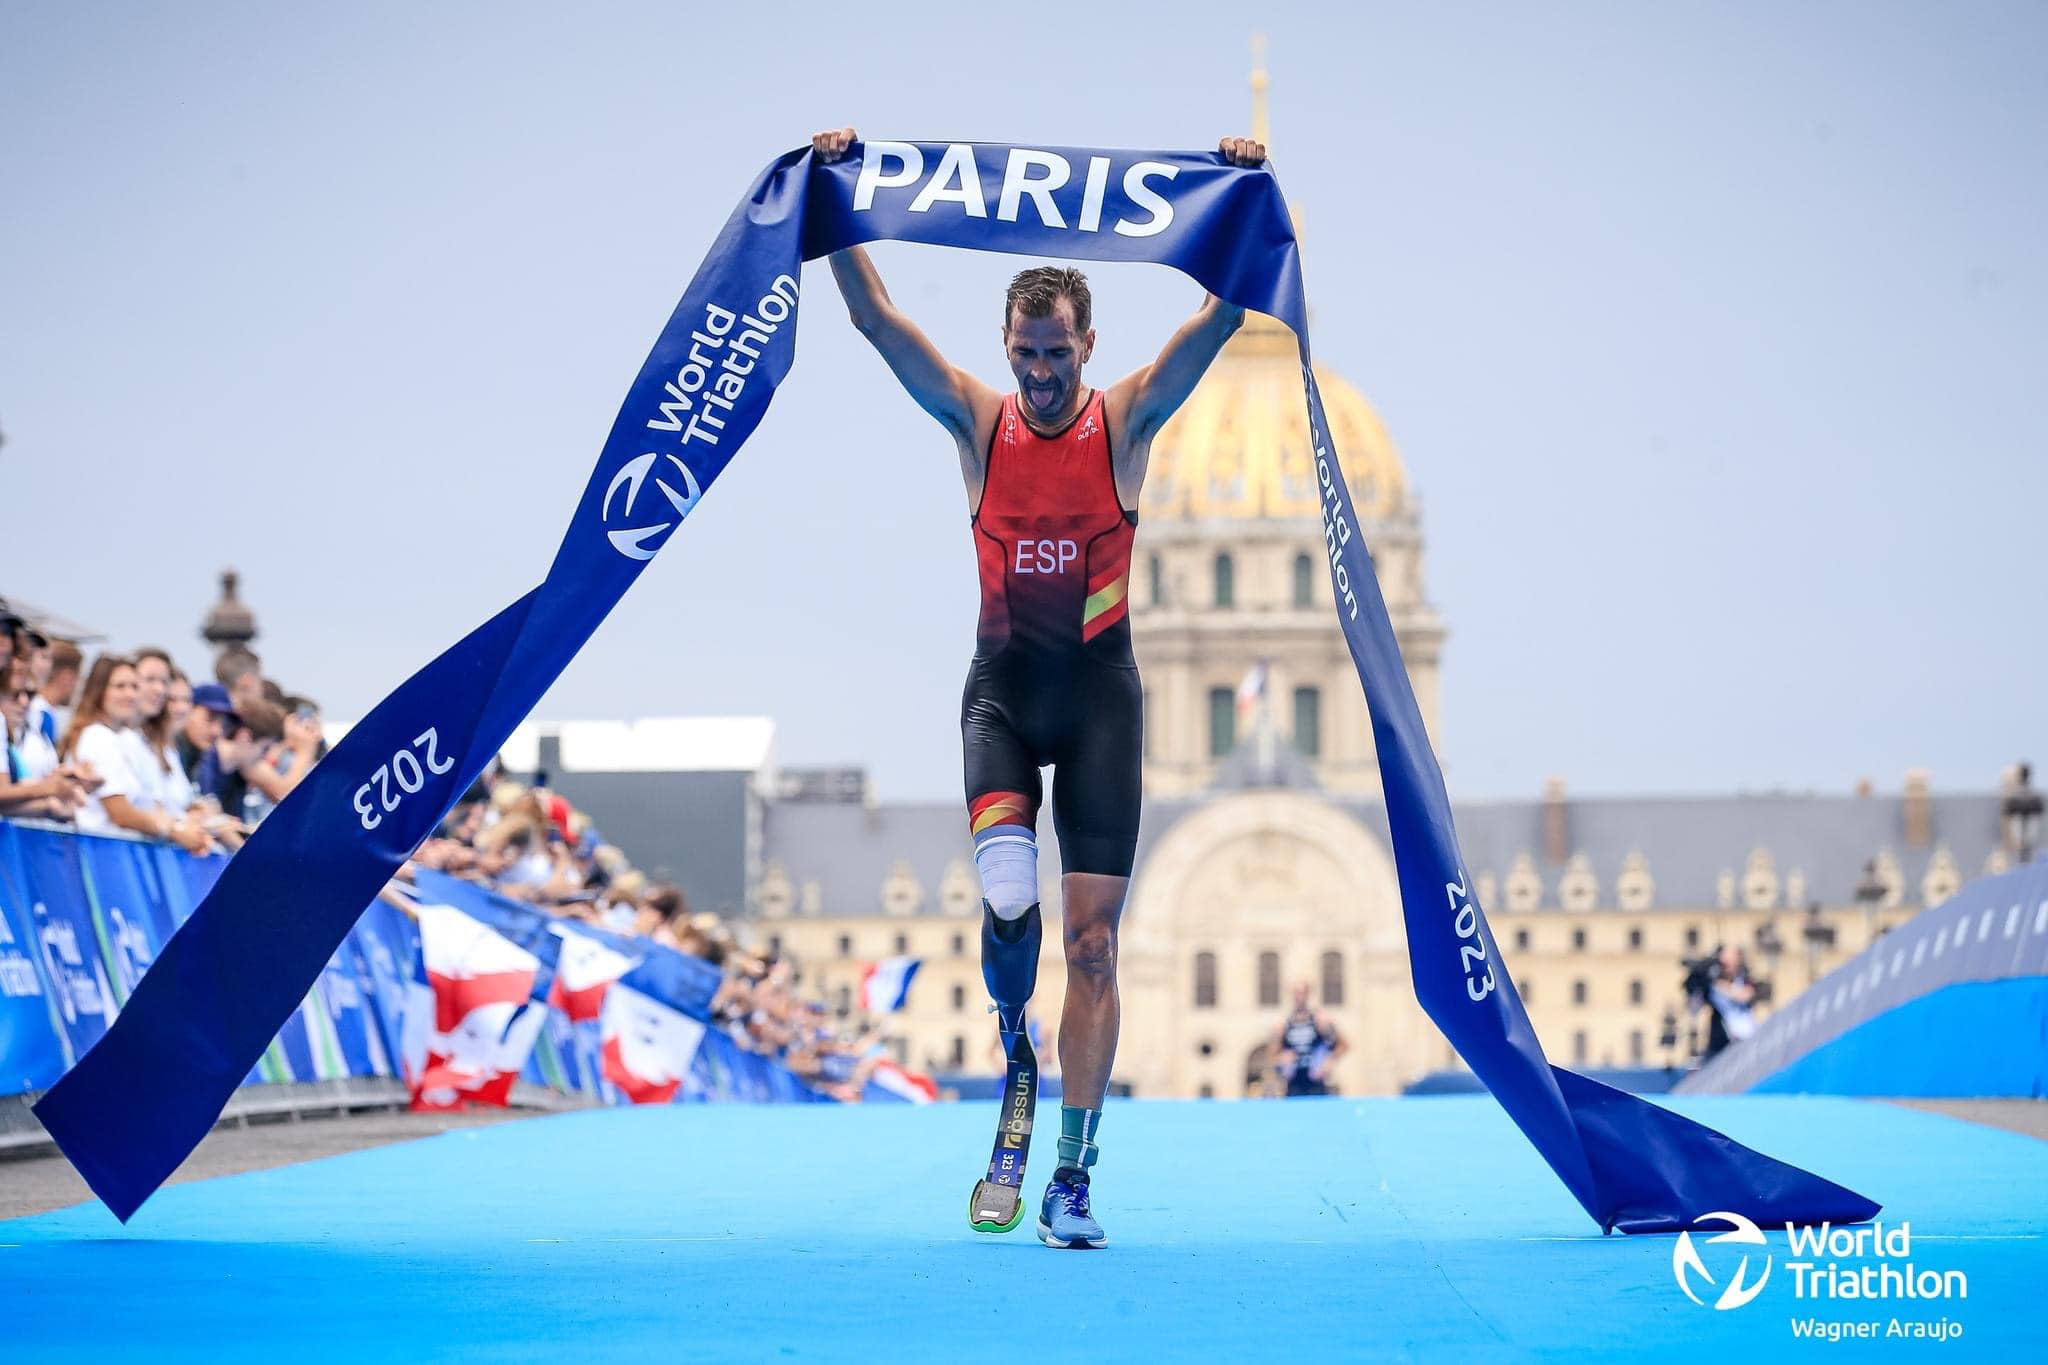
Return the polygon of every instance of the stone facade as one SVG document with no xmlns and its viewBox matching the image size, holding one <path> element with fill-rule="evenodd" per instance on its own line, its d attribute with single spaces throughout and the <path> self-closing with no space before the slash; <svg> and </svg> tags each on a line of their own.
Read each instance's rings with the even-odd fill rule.
<svg viewBox="0 0 2048 1365">
<path fill-rule="evenodd" d="M 1173 824 L 1146 847 L 1124 920 L 1121 971 L 1124 1023 L 1115 1078 L 1150 1096 L 1242 1096 L 1295 981 L 1307 981 L 1352 1044 L 1333 1077 L 1346 1094 L 1389 1094 L 1456 1059 L 1414 1001 L 1394 870 L 1376 810 L 1349 807 L 1312 792 L 1251 789 L 1168 810 Z M 1830 875 L 1828 902 L 1788 903 L 1783 891 L 1721 906 L 1711 894 L 1635 906 L 1655 866 L 1638 850 L 1618 861 L 1619 873 L 1601 881 L 1584 852 L 1545 872 L 1533 848 L 1522 863 L 1535 883 L 1523 910 L 1510 909 L 1499 890 L 1486 902 L 1494 936 L 1551 1059 L 1573 1066 L 1661 1065 L 1688 1056 L 1682 963 L 1727 942 L 1740 945 L 1781 1002 L 1922 908 L 1921 894 L 1859 904 L 1848 879 Z M 776 890 L 756 928 L 760 942 L 797 958 L 812 988 L 851 1004 L 863 962 L 904 952 L 925 960 L 903 1012 L 889 1020 L 905 1061 L 941 1072 L 995 1073 L 999 1064 L 978 965 L 978 906 L 966 858 L 957 850 L 942 866 L 956 885 L 948 896 L 902 894 L 916 874 L 909 860 L 851 904 L 772 860 L 769 882 Z M 1057 871 L 1044 878 L 1049 930 L 1037 998 L 1047 1041 L 1055 1042 L 1064 975 L 1057 935 Z M 1922 874 L 1942 889 L 1955 857 L 1944 843 L 1925 854 Z M 1995 801 L 1970 799 L 1965 811 L 1995 829 Z M 1662 1046 L 1668 1012 L 1676 1020 L 1677 1050 Z M 1858 805 L 1877 815 L 1894 804 L 1868 798 Z"/>
</svg>

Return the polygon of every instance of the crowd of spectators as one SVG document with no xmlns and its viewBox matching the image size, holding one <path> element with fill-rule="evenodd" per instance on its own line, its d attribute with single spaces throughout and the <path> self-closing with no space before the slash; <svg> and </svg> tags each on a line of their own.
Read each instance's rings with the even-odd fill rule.
<svg viewBox="0 0 2048 1365">
<path fill-rule="evenodd" d="M 7 771 L 0 785 L 0 816 L 57 820 L 87 833 L 124 832 L 175 843 L 194 855 L 235 850 L 267 812 L 303 778 L 325 750 L 318 705 L 262 677 L 256 656 L 243 654 L 224 660 L 218 679 L 194 683 L 166 650 L 152 646 L 125 653 L 103 650 L 88 666 L 75 643 L 48 635 L 0 601 L 0 677 L 4 677 Z"/>
<path fill-rule="evenodd" d="M 681 887 L 648 879 L 561 793 L 551 790 L 540 775 L 532 785 L 520 782 L 495 763 L 453 808 L 432 837 L 422 843 L 402 877 L 415 865 L 478 881 L 546 912 L 619 934 L 645 937 L 721 967 L 724 976 L 713 1004 L 714 1021 L 751 1051 L 776 1057 L 807 1082 L 841 1099 L 856 1100 L 883 1053 L 879 1040 L 860 1022 L 850 1031 L 835 1027 L 822 1002 L 803 998 L 796 963 L 748 950 L 726 922 L 710 912 L 691 912 Z"/>
<path fill-rule="evenodd" d="M 0 817 L 64 822 L 85 833 L 119 833 L 174 843 L 191 854 L 233 853 L 326 752 L 320 707 L 262 674 L 261 659 L 245 650 L 226 652 L 196 685 L 165 649 L 100 652 L 87 667 L 80 649 L 13 611 L 0 598 L 0 671 L 7 765 L 0 787 Z M 545 778 L 522 784 L 495 763 L 460 800 L 399 874 L 406 881 L 419 866 L 470 879 L 552 914 L 621 934 L 643 936 L 719 966 L 724 976 L 713 1007 L 716 1021 L 746 1048 L 781 1060 L 803 1079 L 841 1099 L 856 1099 L 883 1053 L 864 1025 L 836 1029 L 821 1002 L 802 998 L 797 964 L 749 951 L 718 915 L 691 911 L 679 886 L 650 880 Z"/>
</svg>

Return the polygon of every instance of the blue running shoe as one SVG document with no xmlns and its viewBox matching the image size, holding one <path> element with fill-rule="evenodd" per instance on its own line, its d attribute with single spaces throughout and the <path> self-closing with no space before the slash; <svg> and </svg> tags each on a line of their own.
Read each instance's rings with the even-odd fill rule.
<svg viewBox="0 0 2048 1365">
<path fill-rule="evenodd" d="M 1037 1226 L 1038 1236 L 1047 1246 L 1062 1249 L 1101 1249 L 1107 1246 L 1106 1234 L 1091 1213 L 1089 1184 L 1086 1178 L 1070 1179 L 1071 1171 L 1064 1167 L 1056 1172 L 1046 1189 Z"/>
</svg>

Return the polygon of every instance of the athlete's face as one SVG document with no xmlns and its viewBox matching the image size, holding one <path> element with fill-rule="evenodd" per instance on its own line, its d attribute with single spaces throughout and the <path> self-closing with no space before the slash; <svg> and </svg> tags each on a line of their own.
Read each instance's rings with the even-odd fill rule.
<svg viewBox="0 0 2048 1365">
<path fill-rule="evenodd" d="M 1021 403 L 1027 418 L 1042 425 L 1056 425 L 1074 414 L 1082 397 L 1081 369 L 1092 353 L 1096 333 L 1092 328 L 1084 333 L 1075 331 L 1071 301 L 1063 297 L 1057 300 L 1050 316 L 1029 318 L 1013 310 L 1003 334 L 1009 362 L 1017 381 Z"/>
</svg>

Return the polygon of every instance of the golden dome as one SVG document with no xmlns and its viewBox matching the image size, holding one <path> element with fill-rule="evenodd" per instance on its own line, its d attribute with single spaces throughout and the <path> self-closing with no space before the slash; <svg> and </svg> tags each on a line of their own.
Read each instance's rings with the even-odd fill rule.
<svg viewBox="0 0 2048 1365">
<path fill-rule="evenodd" d="M 1143 518 L 1319 518 L 1321 498 L 1313 462 L 1297 349 L 1293 334 L 1276 319 L 1249 313 L 1244 325 L 1224 348 L 1198 387 L 1153 441 L 1140 512 Z M 1369 518 L 1391 515 L 1404 506 L 1406 490 L 1403 464 L 1377 413 L 1357 390 L 1335 373 L 1317 365 L 1315 372 L 1335 446 L 1360 516 Z"/>
</svg>

